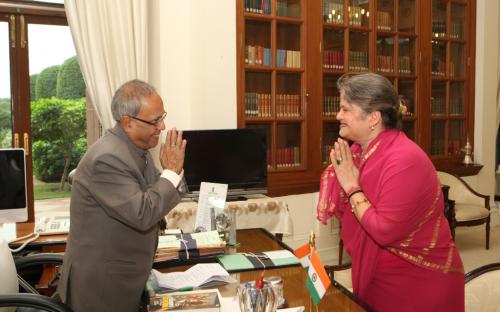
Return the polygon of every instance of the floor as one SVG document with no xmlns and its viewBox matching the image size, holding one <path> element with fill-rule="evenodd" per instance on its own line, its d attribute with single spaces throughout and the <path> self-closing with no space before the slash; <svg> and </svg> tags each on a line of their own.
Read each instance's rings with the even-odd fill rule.
<svg viewBox="0 0 500 312">
<path fill-rule="evenodd" d="M 473 269 L 483 265 L 495 262 L 500 262 L 500 212 L 494 205 L 491 212 L 490 250 L 485 249 L 485 225 L 470 227 L 460 227 L 456 228 L 456 236 L 455 241 L 460 251 L 460 254 L 464 263 L 465 272 L 469 272 Z M 50 216 L 57 215 L 69 215 L 69 199 L 55 199 L 39 201 L 35 204 L 37 213 L 37 217 L 44 215 Z"/>
</svg>

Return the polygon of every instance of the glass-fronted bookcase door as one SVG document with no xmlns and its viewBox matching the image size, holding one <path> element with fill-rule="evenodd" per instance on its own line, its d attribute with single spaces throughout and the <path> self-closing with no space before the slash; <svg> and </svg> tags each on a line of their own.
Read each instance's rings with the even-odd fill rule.
<svg viewBox="0 0 500 312">
<path fill-rule="evenodd" d="M 238 80 L 242 87 L 237 87 L 244 92 L 238 95 L 238 102 L 244 105 L 238 105 L 238 127 L 254 127 L 266 129 L 268 141 L 268 168 L 270 173 L 303 170 L 307 168 L 305 164 L 307 144 L 305 134 L 307 130 L 306 118 L 304 53 L 305 49 L 305 24 L 304 3 L 300 0 L 260 0 L 258 1 L 238 1 L 239 16 L 238 21 L 239 37 L 243 46 L 244 59 L 238 59 Z"/>
<path fill-rule="evenodd" d="M 458 158 L 462 156 L 462 149 L 471 133 L 467 133 L 466 120 L 467 111 L 465 102 L 468 97 L 468 87 L 467 74 L 468 70 L 467 45 L 466 23 L 467 15 L 467 2 L 463 1 L 458 2 L 447 0 L 432 0 L 432 57 L 431 68 L 432 80 L 430 105 L 431 117 L 431 136 L 430 155 L 439 158 Z"/>
<path fill-rule="evenodd" d="M 339 127 L 335 117 L 339 109 L 340 96 L 335 83 L 341 75 L 368 72 L 376 72 L 387 77 L 393 84 L 400 94 L 404 108 L 403 129 L 410 138 L 415 139 L 417 112 L 416 108 L 417 92 L 416 52 L 418 36 L 416 30 L 416 15 L 417 9 L 415 0 L 394 0 L 364 1 L 323 0 L 322 15 L 323 78 L 322 83 L 323 100 L 322 107 L 322 161 L 325 166 L 329 161 L 328 154 L 338 136 Z"/>
</svg>

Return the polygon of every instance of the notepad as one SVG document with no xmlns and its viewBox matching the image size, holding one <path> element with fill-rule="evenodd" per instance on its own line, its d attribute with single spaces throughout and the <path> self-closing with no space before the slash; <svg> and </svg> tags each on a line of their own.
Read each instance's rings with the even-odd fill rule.
<svg viewBox="0 0 500 312">
<path fill-rule="evenodd" d="M 296 258 L 294 254 L 287 250 L 279 250 L 277 251 L 270 251 L 259 253 L 240 253 L 229 255 L 219 256 L 218 259 L 219 263 L 228 271 L 233 271 L 255 269 L 259 269 L 283 266 L 294 265 L 299 263 L 298 259 Z"/>
</svg>

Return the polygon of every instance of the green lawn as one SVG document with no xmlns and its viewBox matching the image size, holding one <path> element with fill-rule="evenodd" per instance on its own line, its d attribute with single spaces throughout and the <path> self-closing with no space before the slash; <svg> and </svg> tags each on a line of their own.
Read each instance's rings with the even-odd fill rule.
<svg viewBox="0 0 500 312">
<path fill-rule="evenodd" d="M 70 193 L 68 184 L 66 184 L 64 190 L 62 191 L 59 190 L 59 183 L 42 183 L 38 184 L 38 183 L 34 185 L 34 194 L 35 200 L 49 199 L 56 198 L 65 198 L 70 196 Z"/>
</svg>

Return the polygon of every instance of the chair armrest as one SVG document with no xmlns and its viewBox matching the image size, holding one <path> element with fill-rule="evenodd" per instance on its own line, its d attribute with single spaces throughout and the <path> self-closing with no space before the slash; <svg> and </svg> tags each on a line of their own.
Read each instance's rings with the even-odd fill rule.
<svg viewBox="0 0 500 312">
<path fill-rule="evenodd" d="M 58 312 L 71 312 L 72 310 L 68 307 L 62 303 L 56 301 L 48 297 L 43 296 L 34 294 L 27 294 L 24 293 L 20 294 L 6 294 L 0 295 L 0 307 L 28 307 L 37 309 L 41 309 L 45 311 Z"/>
<path fill-rule="evenodd" d="M 490 200 L 490 196 L 488 195 L 482 194 L 476 191 L 469 186 L 467 182 L 460 177 L 459 176 L 455 176 L 470 192 L 476 196 L 484 199 L 485 203 L 485 209 L 486 207 L 489 211 L 490 209 L 490 203 L 489 205 Z"/>
<path fill-rule="evenodd" d="M 37 266 L 45 264 L 61 265 L 63 262 L 63 255 L 54 253 L 42 253 L 38 254 L 34 254 L 21 257 L 17 257 L 14 259 L 17 271 L 21 270 L 28 267 Z"/>
</svg>

